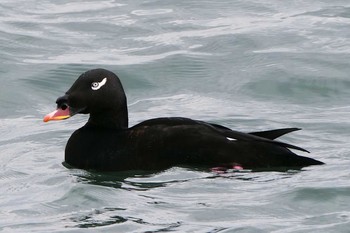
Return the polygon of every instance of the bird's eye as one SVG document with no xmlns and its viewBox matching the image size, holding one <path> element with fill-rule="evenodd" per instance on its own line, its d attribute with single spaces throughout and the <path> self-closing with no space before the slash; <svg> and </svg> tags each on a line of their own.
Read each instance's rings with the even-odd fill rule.
<svg viewBox="0 0 350 233">
<path fill-rule="evenodd" d="M 91 85 L 91 86 L 93 89 L 98 87 L 99 85 L 99 83 L 97 82 L 93 82 Z"/>
<path fill-rule="evenodd" d="M 107 78 L 105 78 L 100 82 L 93 82 L 91 85 L 92 90 L 97 90 L 99 89 L 106 84 L 107 80 Z"/>
</svg>

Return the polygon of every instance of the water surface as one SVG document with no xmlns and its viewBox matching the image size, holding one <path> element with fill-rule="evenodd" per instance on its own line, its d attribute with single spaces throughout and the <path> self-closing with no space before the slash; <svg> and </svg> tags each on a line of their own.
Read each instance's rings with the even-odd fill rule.
<svg viewBox="0 0 350 233">
<path fill-rule="evenodd" d="M 346 1 L 274 1 L 270 0 L 200 1 L 63 1 L 3 0 L 0 4 L 0 128 L 0 231 L 5 232 L 331 232 L 349 232 L 350 224 L 349 140 L 350 54 L 350 3 Z M 73 131 L 85 123 L 87 116 L 77 116 L 66 121 L 44 124 L 41 117 L 54 109 L 56 98 L 64 93 L 82 72 L 97 67 L 110 69 L 119 75 L 127 93 L 131 125 L 152 117 L 167 116 L 183 116 L 217 123 L 242 131 L 253 131 L 287 127 L 299 127 L 304 129 L 282 138 L 287 142 L 296 144 L 311 151 L 310 156 L 323 161 L 326 165 L 285 172 L 236 172 L 220 175 L 205 171 L 188 168 L 174 168 L 159 172 L 93 173 L 63 166 L 64 149 L 66 142 Z"/>
</svg>

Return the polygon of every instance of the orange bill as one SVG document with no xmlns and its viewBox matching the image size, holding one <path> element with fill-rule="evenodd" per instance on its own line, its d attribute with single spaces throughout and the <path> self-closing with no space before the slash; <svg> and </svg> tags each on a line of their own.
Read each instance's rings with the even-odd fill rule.
<svg viewBox="0 0 350 233">
<path fill-rule="evenodd" d="M 52 112 L 48 114 L 44 117 L 43 121 L 46 122 L 53 120 L 61 120 L 69 118 L 71 116 L 70 114 L 69 107 L 68 107 L 64 110 L 60 108 L 59 108 Z"/>
</svg>

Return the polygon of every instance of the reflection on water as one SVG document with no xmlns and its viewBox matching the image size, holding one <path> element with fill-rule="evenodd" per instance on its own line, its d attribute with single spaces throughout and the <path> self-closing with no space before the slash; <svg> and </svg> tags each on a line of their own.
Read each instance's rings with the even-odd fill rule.
<svg viewBox="0 0 350 233">
<path fill-rule="evenodd" d="M 107 187 L 110 192 L 115 193 L 116 201 L 120 198 L 125 200 L 125 197 L 131 194 L 136 195 L 136 199 L 129 197 L 129 203 L 117 202 L 107 207 L 100 207 L 76 213 L 72 213 L 72 216 L 64 220 L 69 228 L 73 227 L 86 228 L 114 225 L 120 225 L 121 228 L 126 224 L 145 227 L 151 227 L 151 229 L 157 229 L 149 232 L 163 232 L 172 231 L 178 229 L 190 229 L 191 227 L 182 221 L 173 221 L 169 219 L 165 222 L 158 221 L 143 215 L 135 218 L 135 214 L 130 215 L 135 206 L 143 206 L 143 208 L 152 208 L 149 211 L 155 214 L 155 218 L 160 215 L 156 212 L 162 212 L 170 207 L 176 209 L 178 205 L 185 205 L 181 200 L 188 202 L 187 198 L 193 199 L 199 209 L 209 209 L 214 207 L 212 201 L 203 199 L 201 192 L 212 189 L 218 191 L 224 187 L 218 188 L 217 184 L 226 184 L 232 186 L 236 189 L 245 189 L 252 182 L 256 184 L 263 183 L 272 185 L 277 182 L 287 182 L 292 179 L 294 175 L 298 175 L 300 171 L 292 170 L 285 172 L 268 172 L 232 171 L 219 174 L 198 169 L 182 168 L 172 168 L 165 171 L 159 172 L 132 171 L 122 172 L 90 172 L 77 169 L 71 169 L 70 174 L 77 178 L 77 182 L 83 185 L 90 185 Z M 225 229 L 224 227 L 211 228 L 211 232 L 218 232 Z M 198 194 L 198 196 L 185 192 L 189 189 Z M 192 185 L 198 183 L 208 184 L 202 187 L 197 185 Z M 217 198 L 225 194 L 221 190 L 221 194 L 217 193 Z M 173 189 L 172 193 L 164 192 L 167 189 Z M 196 191 L 199 187 L 203 191 Z M 213 185 L 217 188 L 209 187 Z M 229 190 L 233 187 L 227 187 Z"/>
<path fill-rule="evenodd" d="M 118 212 L 125 209 L 115 208 L 105 208 L 101 209 L 95 209 L 90 212 L 91 213 L 80 214 L 70 218 L 69 220 L 76 223 L 77 224 L 71 227 L 87 228 L 96 227 L 106 226 L 114 224 L 118 224 L 123 223 L 129 220 L 129 219 L 119 216 L 114 212 Z"/>
</svg>

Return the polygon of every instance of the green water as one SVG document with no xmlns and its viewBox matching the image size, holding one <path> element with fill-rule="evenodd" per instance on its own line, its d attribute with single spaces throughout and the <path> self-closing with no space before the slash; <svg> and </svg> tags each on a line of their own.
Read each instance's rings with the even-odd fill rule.
<svg viewBox="0 0 350 233">
<path fill-rule="evenodd" d="M 350 1 L 241 1 L 64 1 L 2 0 L 0 4 L 0 186 L 0 232 L 261 232 L 350 232 L 350 145 L 348 141 L 350 134 L 349 108 L 350 86 Z M 181 116 L 213 122 L 241 131 L 253 131 L 287 127 L 299 127 L 304 129 L 284 137 L 284 141 L 298 145 L 311 151 L 310 156 L 323 161 L 326 165 L 306 168 L 301 171 L 277 172 L 235 172 L 221 175 L 187 168 L 175 168 L 151 174 L 135 172 L 101 174 L 66 168 L 62 165 L 65 145 L 72 132 L 86 122 L 87 116 L 78 116 L 62 122 L 42 123 L 43 116 L 54 109 L 56 98 L 64 93 L 82 72 L 97 67 L 110 69 L 121 77 L 128 99 L 130 125 L 150 118 L 164 116 Z"/>
</svg>

